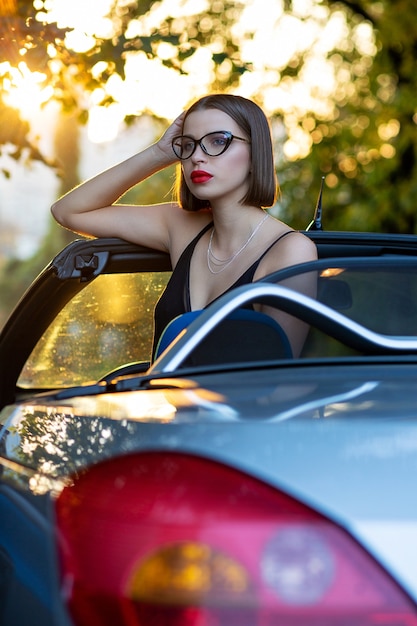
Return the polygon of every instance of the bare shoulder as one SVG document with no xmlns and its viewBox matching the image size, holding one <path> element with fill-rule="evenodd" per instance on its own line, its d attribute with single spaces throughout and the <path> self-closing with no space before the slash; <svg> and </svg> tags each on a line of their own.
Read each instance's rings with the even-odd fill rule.
<svg viewBox="0 0 417 626">
<path fill-rule="evenodd" d="M 256 279 L 267 274 L 283 268 L 298 264 L 316 260 L 318 258 L 317 247 L 311 239 L 299 231 L 291 230 L 286 230 L 283 236 L 278 239 L 265 256 L 259 266 Z"/>
<path fill-rule="evenodd" d="M 211 211 L 207 210 L 195 211 L 197 212 L 184 210 L 181 206 L 176 203 L 171 203 L 167 212 L 167 217 L 170 229 L 171 227 L 173 231 L 178 231 L 178 227 L 180 225 L 186 229 L 191 231 L 200 226 L 202 227 L 206 224 L 212 221 L 212 216 Z"/>
<path fill-rule="evenodd" d="M 170 247 L 172 260 L 175 264 L 182 252 L 191 240 L 206 226 L 212 222 L 212 215 L 210 211 L 202 211 L 194 212 L 186 211 L 177 205 L 169 214 L 169 223 L 168 225 L 170 237 Z"/>
<path fill-rule="evenodd" d="M 314 242 L 306 235 L 299 231 L 290 231 L 290 233 L 284 238 L 282 240 L 281 252 L 294 257 L 299 258 L 299 262 L 303 262 L 315 260 L 317 259 L 317 248 Z"/>
</svg>

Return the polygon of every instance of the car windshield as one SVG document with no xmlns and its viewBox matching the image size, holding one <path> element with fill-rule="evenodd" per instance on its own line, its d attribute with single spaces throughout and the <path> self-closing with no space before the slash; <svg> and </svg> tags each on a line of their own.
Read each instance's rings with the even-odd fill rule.
<svg viewBox="0 0 417 626">
<path fill-rule="evenodd" d="M 98 277 L 68 303 L 40 339 L 22 371 L 18 383 L 21 388 L 56 388 L 95 382 L 116 368 L 131 362 L 150 361 L 152 343 L 154 307 L 170 276 L 170 272 L 147 272 L 141 273 L 103 275 Z M 417 259 L 388 256 L 376 258 L 361 258 L 322 260 L 283 270 L 263 279 L 306 294 L 306 285 L 315 285 L 307 294 L 314 293 L 313 300 L 323 303 L 337 312 L 375 332 L 392 336 L 417 336 Z M 305 359 L 358 355 L 354 349 L 318 330 L 311 324 L 299 358 Z"/>
</svg>

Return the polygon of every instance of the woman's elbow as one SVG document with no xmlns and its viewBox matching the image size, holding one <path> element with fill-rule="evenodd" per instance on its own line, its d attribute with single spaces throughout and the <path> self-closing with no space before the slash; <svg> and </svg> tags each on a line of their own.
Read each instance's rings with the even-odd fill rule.
<svg viewBox="0 0 417 626">
<path fill-rule="evenodd" d="M 59 199 L 51 205 L 50 210 L 53 217 L 60 225 L 65 227 L 70 228 L 70 224 L 68 222 L 68 216 L 64 210 L 63 211 L 62 203 Z"/>
</svg>

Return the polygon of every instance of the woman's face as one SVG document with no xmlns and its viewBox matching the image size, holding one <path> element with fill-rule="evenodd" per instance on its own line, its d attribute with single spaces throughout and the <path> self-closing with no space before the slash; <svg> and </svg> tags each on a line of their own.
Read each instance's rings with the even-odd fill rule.
<svg viewBox="0 0 417 626">
<path fill-rule="evenodd" d="M 239 203 L 246 193 L 248 189 L 251 165 L 250 158 L 250 143 L 234 138 L 225 152 L 217 156 L 208 156 L 198 143 L 192 156 L 182 162 L 183 173 L 186 184 L 194 196 L 202 200 L 208 200 L 212 207 L 219 203 Z M 188 115 L 184 124 L 183 134 L 197 140 L 208 134 L 217 131 L 229 131 L 233 135 L 248 140 L 243 131 L 229 115 L 217 109 L 209 109 L 192 112 Z"/>
</svg>

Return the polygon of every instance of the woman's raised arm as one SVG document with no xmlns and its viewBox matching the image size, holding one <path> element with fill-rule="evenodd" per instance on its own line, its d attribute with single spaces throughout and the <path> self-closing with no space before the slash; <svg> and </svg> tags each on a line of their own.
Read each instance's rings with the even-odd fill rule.
<svg viewBox="0 0 417 626">
<path fill-rule="evenodd" d="M 181 133 L 183 113 L 171 125 L 158 141 L 144 150 L 79 185 L 55 202 L 50 209 L 57 222 L 69 229 L 79 233 L 99 237 L 112 236 L 126 238 L 144 244 L 166 249 L 168 244 L 167 217 L 176 206 L 172 203 L 157 204 L 152 206 L 141 206 L 116 204 L 117 200 L 129 189 L 155 173 L 171 165 L 177 160 L 172 149 L 172 138 Z"/>
</svg>

